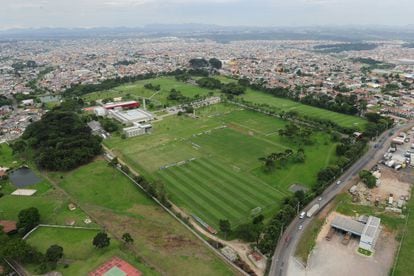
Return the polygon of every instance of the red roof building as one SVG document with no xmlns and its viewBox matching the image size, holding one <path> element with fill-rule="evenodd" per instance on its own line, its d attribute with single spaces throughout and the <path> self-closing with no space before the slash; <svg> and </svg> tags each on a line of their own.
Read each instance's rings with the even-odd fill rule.
<svg viewBox="0 0 414 276">
<path fill-rule="evenodd" d="M 16 222 L 16 221 L 1 220 L 0 222 L 0 226 L 4 227 L 3 228 L 3 232 L 7 234 L 11 233 L 15 231 L 17 231 Z"/>
<path fill-rule="evenodd" d="M 126 101 L 128 102 L 111 103 L 104 105 L 104 108 L 107 109 L 113 109 L 118 108 L 129 109 L 138 108 L 140 107 L 140 103 L 136 101 Z"/>
</svg>

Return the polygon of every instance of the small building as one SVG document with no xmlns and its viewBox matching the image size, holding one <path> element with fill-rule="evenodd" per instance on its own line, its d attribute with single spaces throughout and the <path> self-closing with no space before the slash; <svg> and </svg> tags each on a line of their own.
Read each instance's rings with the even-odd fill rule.
<svg viewBox="0 0 414 276">
<path fill-rule="evenodd" d="M 365 226 L 362 233 L 359 245 L 362 248 L 371 251 L 373 251 L 380 232 L 380 218 L 378 218 L 373 216 L 369 216 L 368 221 L 365 225 Z"/>
<path fill-rule="evenodd" d="M 221 249 L 221 253 L 229 260 L 233 262 L 235 262 L 238 258 L 238 256 L 234 249 L 228 246 L 225 246 L 225 247 Z"/>
<path fill-rule="evenodd" d="M 21 103 L 25 106 L 29 106 L 34 105 L 34 99 L 28 99 L 26 100 L 22 100 Z"/>
<path fill-rule="evenodd" d="M 17 229 L 17 225 L 16 221 L 4 220 L 0 220 L 0 227 L 2 227 L 2 231 L 7 234 L 11 234 L 16 233 Z"/>
<path fill-rule="evenodd" d="M 375 217 L 373 216 L 369 216 L 366 223 L 360 222 L 344 216 L 337 216 L 331 221 L 331 226 L 336 229 L 347 232 L 360 237 L 359 247 L 369 251 L 373 252 L 380 232 L 380 218 Z"/>
<path fill-rule="evenodd" d="M 94 112 L 96 116 L 100 116 L 103 117 L 107 115 L 107 110 L 105 108 L 101 107 L 95 107 L 94 110 Z"/>
<path fill-rule="evenodd" d="M 151 133 L 152 129 L 152 125 L 150 124 L 143 124 L 135 123 L 134 126 L 122 129 L 124 133 L 128 138 L 150 133 Z"/>
</svg>

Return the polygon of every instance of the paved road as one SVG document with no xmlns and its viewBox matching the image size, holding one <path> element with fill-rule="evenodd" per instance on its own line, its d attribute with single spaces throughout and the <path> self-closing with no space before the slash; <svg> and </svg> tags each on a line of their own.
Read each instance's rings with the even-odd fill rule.
<svg viewBox="0 0 414 276">
<path fill-rule="evenodd" d="M 375 142 L 371 143 L 370 149 L 339 178 L 341 184 L 337 185 L 336 182 L 327 188 L 321 196 L 322 200 L 315 199 L 305 207 L 303 211 L 307 210 L 316 203 L 320 203 L 321 207 L 318 211 L 319 212 L 338 194 L 341 192 L 351 179 L 355 176 L 372 161 L 378 162 L 386 150 L 388 149 L 390 142 L 389 136 L 392 131 L 396 133 L 402 129 L 409 128 L 414 126 L 414 122 L 412 121 L 404 125 L 397 126 L 381 135 Z M 273 257 L 269 274 L 271 276 L 283 276 L 287 274 L 288 263 L 290 258 L 294 253 L 297 244 L 304 230 L 299 230 L 299 225 L 302 224 L 304 229 L 310 224 L 313 218 L 308 218 L 300 219 L 296 217 L 287 228 L 280 240 L 275 250 Z"/>
</svg>

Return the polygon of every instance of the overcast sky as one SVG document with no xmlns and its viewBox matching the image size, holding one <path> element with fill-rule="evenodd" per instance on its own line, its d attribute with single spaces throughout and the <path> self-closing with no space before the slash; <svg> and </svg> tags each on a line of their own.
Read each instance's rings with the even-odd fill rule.
<svg viewBox="0 0 414 276">
<path fill-rule="evenodd" d="M 132 27 L 155 23 L 200 23 L 224 25 L 276 26 L 346 25 L 350 24 L 357 25 L 375 24 L 380 25 L 403 25 L 414 24 L 414 0 L 0 0 L 0 29 L 5 29 L 19 27 L 70 27 L 127 26 Z"/>
</svg>

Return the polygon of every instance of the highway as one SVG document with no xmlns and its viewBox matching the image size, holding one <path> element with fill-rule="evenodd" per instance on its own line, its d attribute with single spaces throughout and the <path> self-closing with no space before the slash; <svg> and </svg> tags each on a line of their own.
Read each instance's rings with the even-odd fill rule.
<svg viewBox="0 0 414 276">
<path fill-rule="evenodd" d="M 321 201 L 318 201 L 318 197 L 308 204 L 302 211 L 307 211 L 312 206 L 317 203 L 319 203 L 321 207 L 318 211 L 319 212 L 338 194 L 348 185 L 350 180 L 355 176 L 371 162 L 373 164 L 378 162 L 388 148 L 391 141 L 390 137 L 390 133 L 394 132 L 397 133 L 403 129 L 414 127 L 414 122 L 410 121 L 409 123 L 395 127 L 385 132 L 373 142 L 371 142 L 369 150 L 356 162 L 339 178 L 323 192 Z M 288 263 L 295 250 L 297 244 L 300 239 L 302 234 L 311 222 L 314 216 L 310 218 L 299 219 L 297 215 L 295 218 L 286 229 L 279 241 L 275 250 L 269 272 L 269 276 L 282 276 L 287 275 Z M 302 230 L 299 230 L 299 225 L 302 224 L 303 226 Z M 336 184 L 337 180 L 342 182 L 338 185 Z"/>
</svg>

